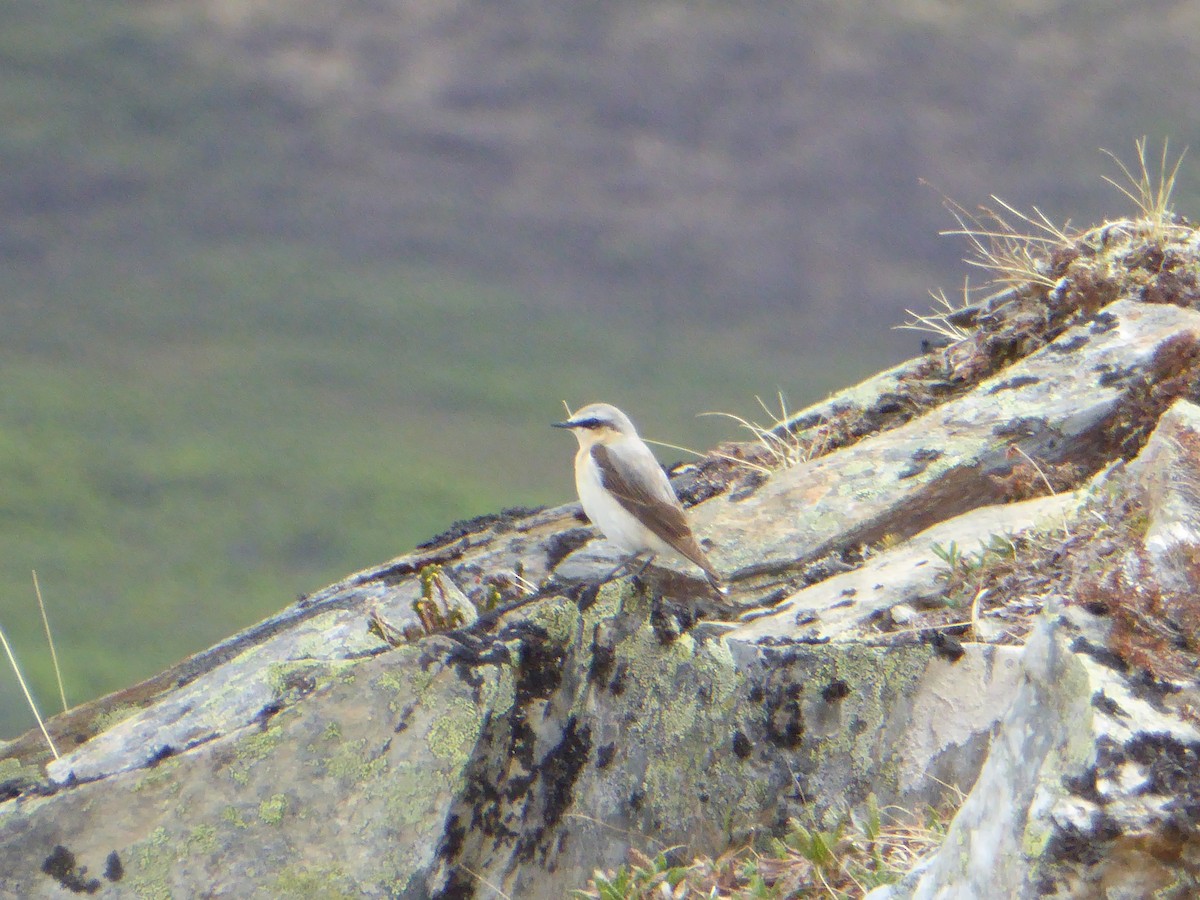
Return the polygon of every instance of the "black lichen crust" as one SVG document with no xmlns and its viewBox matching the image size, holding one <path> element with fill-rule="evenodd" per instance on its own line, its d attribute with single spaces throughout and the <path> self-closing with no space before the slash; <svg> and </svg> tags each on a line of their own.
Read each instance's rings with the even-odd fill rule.
<svg viewBox="0 0 1200 900">
<path fill-rule="evenodd" d="M 802 685 L 795 683 L 782 683 L 767 686 L 765 693 L 765 710 L 764 733 L 768 740 L 776 746 L 793 750 L 801 744 L 805 731 L 804 717 L 801 702 L 803 691 Z"/>
<path fill-rule="evenodd" d="M 493 513 L 455 522 L 443 532 L 417 545 L 417 549 L 422 550 L 434 549 L 453 542 L 469 535 L 489 530 L 500 533 L 510 530 L 516 522 L 543 511 L 546 507 L 513 507 L 504 509 L 498 513 Z"/>
<path fill-rule="evenodd" d="M 547 750 L 535 728 L 561 700 L 559 694 L 565 689 L 563 674 L 570 666 L 567 647 L 553 640 L 543 628 L 528 622 L 503 628 L 497 640 L 508 642 L 515 677 L 513 706 L 505 716 L 489 718 L 465 772 L 465 788 L 449 815 L 437 856 L 445 862 L 448 876 L 436 896 L 463 900 L 478 896 L 479 880 L 469 872 L 477 858 L 508 846 L 515 865 L 531 862 L 552 867 L 554 855 L 562 850 L 570 835 L 564 816 L 574 802 L 575 786 L 590 758 L 593 744 L 590 726 L 569 715 L 556 742 Z M 597 751 L 596 766 L 604 769 L 618 752 L 612 743 Z"/>
<path fill-rule="evenodd" d="M 78 866 L 74 855 L 64 845 L 56 845 L 44 861 L 41 867 L 42 872 L 55 880 L 63 888 L 73 893 L 82 894 L 94 894 L 101 888 L 101 881 L 96 878 L 87 879 L 87 866 Z"/>
<path fill-rule="evenodd" d="M 1116 797 L 1100 792 L 1100 784 L 1117 785 L 1128 779 L 1128 767 L 1133 764 L 1144 776 L 1144 781 L 1132 790 L 1136 796 L 1168 798 L 1161 806 L 1152 801 L 1147 809 L 1157 808 L 1165 819 L 1160 821 L 1160 839 L 1143 852 L 1152 852 L 1158 862 L 1173 866 L 1181 866 L 1188 838 L 1200 828 L 1200 742 L 1186 742 L 1161 732 L 1138 732 L 1123 743 L 1104 736 L 1097 742 L 1096 762 L 1076 776 L 1063 778 L 1063 785 L 1071 795 L 1096 805 L 1099 809 L 1086 824 L 1063 825 L 1056 829 L 1047 845 L 1039 883 L 1051 892 L 1069 877 L 1076 878 L 1080 871 L 1102 865 L 1115 841 L 1130 839 L 1117 818 L 1105 809 Z M 1141 838 L 1133 834 L 1134 843 Z"/>
</svg>

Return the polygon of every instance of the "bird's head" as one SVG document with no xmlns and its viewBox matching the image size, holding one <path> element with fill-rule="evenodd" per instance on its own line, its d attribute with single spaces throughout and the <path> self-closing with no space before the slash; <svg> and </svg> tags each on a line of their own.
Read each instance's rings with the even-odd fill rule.
<svg viewBox="0 0 1200 900">
<path fill-rule="evenodd" d="M 554 427 L 566 428 L 572 431 L 582 447 L 589 447 L 598 443 L 608 443 L 623 437 L 636 436 L 637 432 L 632 422 L 621 410 L 607 403 L 594 403 L 581 408 L 565 421 L 553 423 Z"/>
</svg>

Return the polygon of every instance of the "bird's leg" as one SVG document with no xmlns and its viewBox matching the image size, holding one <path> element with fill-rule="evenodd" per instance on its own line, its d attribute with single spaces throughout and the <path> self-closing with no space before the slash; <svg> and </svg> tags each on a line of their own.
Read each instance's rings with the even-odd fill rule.
<svg viewBox="0 0 1200 900">
<path fill-rule="evenodd" d="M 607 581 L 613 579 L 618 573 L 631 568 L 633 563 L 641 557 L 646 551 L 639 551 L 623 559 L 621 563 L 608 573 L 604 580 Z M 651 554 L 633 576 L 635 578 L 641 575 L 655 555 Z"/>
<path fill-rule="evenodd" d="M 655 554 L 651 553 L 632 576 L 634 580 L 638 579 L 655 558 Z"/>
<path fill-rule="evenodd" d="M 615 567 L 606 574 L 602 580 L 603 581 L 608 581 L 613 579 L 621 572 L 628 569 L 633 560 L 637 557 L 637 553 L 632 557 L 626 557 Z"/>
</svg>

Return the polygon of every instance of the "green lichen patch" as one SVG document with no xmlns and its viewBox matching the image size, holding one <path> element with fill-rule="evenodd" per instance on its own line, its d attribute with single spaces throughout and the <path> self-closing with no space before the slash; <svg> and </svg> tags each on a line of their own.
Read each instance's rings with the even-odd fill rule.
<svg viewBox="0 0 1200 900">
<path fill-rule="evenodd" d="M 383 671 L 375 680 L 374 685 L 381 689 L 393 692 L 398 694 L 410 690 L 412 680 L 404 670 L 398 667 Z"/>
<path fill-rule="evenodd" d="M 306 620 L 296 638 L 294 648 L 289 654 L 293 659 L 332 664 L 345 661 L 345 657 L 369 650 L 378 645 L 374 638 L 363 628 L 345 629 L 344 624 L 346 611 L 334 609 Z"/>
<path fill-rule="evenodd" d="M 400 712 L 411 699 L 420 697 L 429 691 L 441 671 L 440 666 L 423 666 L 417 663 L 420 652 L 410 647 L 403 647 L 388 655 L 388 666 L 380 671 L 372 679 L 372 688 L 395 696 L 388 703 L 388 708 L 395 713 Z"/>
<path fill-rule="evenodd" d="M 631 582 L 625 579 L 618 581 L 610 581 L 602 585 L 596 593 L 595 601 L 589 606 L 584 613 L 583 625 L 585 632 L 589 632 L 596 624 L 613 619 L 621 610 L 626 600 L 636 593 Z"/>
<path fill-rule="evenodd" d="M 207 824 L 198 824 L 191 829 L 185 844 L 188 855 L 201 854 L 212 854 L 218 850 L 217 830 L 214 826 Z"/>
<path fill-rule="evenodd" d="M 275 826 L 281 823 L 287 810 L 288 804 L 287 797 L 281 793 L 277 793 L 261 802 L 258 809 L 259 820 L 265 824 Z"/>
<path fill-rule="evenodd" d="M 300 865 L 287 867 L 278 874 L 271 884 L 271 896 L 283 900 L 355 900 L 363 895 L 356 888 L 353 879 L 349 877 L 343 869 L 335 866 L 321 866 L 311 867 Z"/>
<path fill-rule="evenodd" d="M 354 783 L 370 780 L 382 776 L 388 766 L 387 759 L 380 754 L 368 752 L 366 738 L 355 741 L 341 742 L 338 746 L 336 752 L 328 758 L 325 767 L 327 774 L 333 778 Z"/>
<path fill-rule="evenodd" d="M 170 875 L 178 857 L 177 849 L 169 832 L 163 827 L 158 827 L 145 840 L 132 846 L 128 855 L 130 860 L 123 883 L 140 900 L 169 900 L 173 896 L 170 886 Z"/>
<path fill-rule="evenodd" d="M 876 771 L 874 782 L 878 789 L 896 790 L 898 772 L 896 760 L 876 759 L 878 743 L 877 736 L 889 727 L 891 715 L 903 698 L 911 693 L 925 672 L 932 653 L 928 647 L 882 648 L 850 644 L 835 644 L 823 648 L 824 663 L 816 667 L 812 675 L 814 690 L 805 694 L 808 710 L 828 706 L 820 690 L 834 682 L 844 683 L 848 689 L 847 699 L 842 702 L 848 717 L 833 733 L 824 733 L 815 747 L 818 760 L 844 768 L 848 757 L 851 761 L 850 769 L 855 772 Z"/>
<path fill-rule="evenodd" d="M 698 721 L 719 719 L 731 711 L 742 678 L 735 670 L 727 647 L 710 642 L 699 648 L 690 635 L 684 635 L 664 647 L 650 626 L 646 624 L 616 648 L 614 668 L 620 668 L 624 672 L 626 683 L 636 691 L 637 700 L 643 707 L 643 714 L 631 728 L 653 728 L 668 746 L 696 727 Z"/>
<path fill-rule="evenodd" d="M 282 726 L 274 725 L 266 730 L 252 734 L 237 743 L 236 748 L 236 754 L 238 759 L 244 762 L 255 762 L 263 759 L 270 755 L 279 744 L 282 738 Z"/>
<path fill-rule="evenodd" d="M 483 712 L 467 699 L 459 698 L 445 705 L 430 727 L 427 740 L 430 751 L 434 756 L 456 770 L 466 763 L 481 729 Z"/>
<path fill-rule="evenodd" d="M 130 717 L 139 711 L 139 707 L 119 705 L 99 715 L 93 720 L 92 727 L 94 734 L 100 734 L 108 730 L 120 722 Z"/>
<path fill-rule="evenodd" d="M 741 768 L 783 754 L 788 761 L 785 779 L 774 786 L 805 795 L 808 811 L 826 828 L 841 809 L 864 801 L 866 790 L 874 790 L 888 804 L 899 795 L 901 759 L 896 750 L 884 752 L 882 748 L 897 746 L 892 736 L 903 727 L 907 701 L 926 672 L 933 651 L 922 645 L 883 648 L 841 643 L 816 646 L 761 648 L 762 666 L 751 671 L 746 703 L 730 715 L 722 739 L 732 752 L 723 758 Z M 765 806 L 780 806 L 778 796 Z"/>
<path fill-rule="evenodd" d="M 132 896 L 146 900 L 167 900 L 178 895 L 173 888 L 174 879 L 183 863 L 190 858 L 201 856 L 210 857 L 219 850 L 218 829 L 211 825 L 201 824 L 193 827 L 183 838 L 164 827 L 158 827 L 143 840 L 122 851 L 119 856 L 114 852 L 110 854 L 105 870 L 105 877 L 114 883 L 119 881 L 122 889 L 120 896 Z"/>
<path fill-rule="evenodd" d="M 265 667 L 265 679 L 276 699 L 293 702 L 315 691 L 321 690 L 332 684 L 353 681 L 355 671 L 362 662 L 358 660 L 328 660 L 319 658 L 290 660 L 271 663 Z"/>
<path fill-rule="evenodd" d="M 0 758 L 0 784 L 7 784 L 13 786 L 30 785 L 40 781 L 44 778 L 44 774 L 39 766 L 23 764 L 20 759 L 13 757 Z"/>
<path fill-rule="evenodd" d="M 132 788 L 134 792 L 154 790 L 160 790 L 168 794 L 176 794 L 180 791 L 182 784 L 178 777 L 181 761 L 177 758 L 162 760 L 155 767 L 144 770 Z"/>
<path fill-rule="evenodd" d="M 613 646 L 596 644 L 589 665 L 602 650 L 605 657 L 597 675 L 594 665 L 589 670 L 594 688 L 615 696 L 612 701 L 627 711 L 619 744 L 645 760 L 645 768 L 631 793 L 635 810 L 645 803 L 652 806 L 656 818 L 677 822 L 706 821 L 713 830 L 739 829 L 763 807 L 754 795 L 753 782 L 747 782 L 732 751 L 730 722 L 740 720 L 739 707 L 746 702 L 745 679 L 736 669 L 728 647 L 722 642 L 697 643 L 688 633 L 663 646 L 648 621 Z M 595 743 L 603 745 L 614 736 L 596 734 Z"/>
<path fill-rule="evenodd" d="M 283 738 L 282 725 L 276 724 L 266 730 L 254 732 L 243 738 L 234 745 L 235 760 L 229 767 L 230 776 L 238 785 L 246 785 L 249 780 L 249 771 L 254 765 L 267 758 L 277 749 Z"/>
<path fill-rule="evenodd" d="M 483 716 L 501 716 L 510 711 L 515 700 L 515 687 L 512 669 L 508 667 L 498 668 L 492 667 L 484 675 L 484 680 L 479 687 L 477 700 L 478 716 L 482 720 Z"/>
<path fill-rule="evenodd" d="M 400 761 L 394 765 L 386 778 L 372 782 L 365 791 L 366 796 L 371 799 L 382 798 L 388 821 L 398 827 L 418 825 L 437 806 L 439 797 L 451 790 L 451 780 L 443 773 L 431 770 L 427 766 Z"/>
<path fill-rule="evenodd" d="M 545 629 L 548 640 L 561 645 L 571 644 L 578 640 L 581 622 L 579 610 L 574 601 L 564 597 L 556 597 L 550 600 L 539 603 L 530 613 L 529 620 Z"/>
</svg>

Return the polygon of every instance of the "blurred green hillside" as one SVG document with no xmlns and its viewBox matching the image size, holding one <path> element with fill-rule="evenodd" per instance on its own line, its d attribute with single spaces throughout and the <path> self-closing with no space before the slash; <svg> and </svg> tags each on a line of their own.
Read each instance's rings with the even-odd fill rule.
<svg viewBox="0 0 1200 900">
<path fill-rule="evenodd" d="M 130 13 L 132 6 L 54 3 L 5 8 L 0 35 L 0 158 L 5 213 L 0 272 L 0 618 L 47 710 L 56 696 L 29 574 L 36 568 L 49 607 L 70 700 L 76 703 L 144 677 L 352 571 L 389 559 L 460 518 L 521 504 L 556 503 L 571 499 L 572 442 L 547 426 L 562 415 L 561 401 L 614 400 L 644 418 L 648 435 L 704 447 L 731 432 L 728 424 L 694 418 L 710 407 L 754 414 L 753 395 L 790 381 L 788 355 L 761 351 L 753 333 L 708 329 L 692 322 L 610 317 L 605 310 L 542 309 L 510 289 L 413 261 L 355 258 L 308 235 L 260 233 L 242 219 L 225 234 L 208 219 L 222 191 L 235 208 L 269 203 L 290 176 L 271 164 L 292 123 L 287 104 L 254 92 L 216 69 L 185 61 L 181 50 Z M 32 725 L 11 675 L 0 695 L 0 735 Z M 857 373 L 851 364 L 823 374 L 817 392 Z"/>
<path fill-rule="evenodd" d="M 1111 171 L 1096 146 L 1125 151 L 1142 132 L 1195 145 L 1196 6 L 1177 2 L 1138 7 L 1028 2 L 1010 11 L 966 4 L 764 3 L 741 7 L 656 0 L 645 4 L 431 3 L 426 0 L 249 3 L 238 0 L 43 0 L 0 7 L 0 618 L 47 711 L 55 694 L 28 572 L 37 568 L 74 703 L 148 676 L 344 575 L 402 552 L 463 516 L 571 499 L 571 440 L 547 427 L 570 404 L 606 399 L 627 408 L 647 436 L 702 449 L 739 434 L 728 420 L 695 417 L 708 409 L 765 419 L 753 398 L 784 391 L 796 407 L 915 351 L 916 340 L 889 330 L 934 287 L 961 283 L 963 246 L 935 235 L 951 223 L 921 176 L 968 204 L 994 192 L 1080 221 L 1124 210 L 1098 174 Z M 12 678 L 0 677 L 0 736 L 32 725 Z M 1194 210 L 1195 183 L 1186 167 L 1177 194 L 1182 211 Z"/>
</svg>

